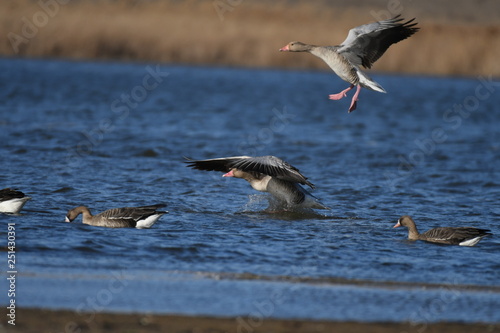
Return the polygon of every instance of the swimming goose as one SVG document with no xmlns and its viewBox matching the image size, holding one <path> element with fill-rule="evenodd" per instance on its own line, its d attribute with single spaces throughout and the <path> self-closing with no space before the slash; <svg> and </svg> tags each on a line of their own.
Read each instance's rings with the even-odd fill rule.
<svg viewBox="0 0 500 333">
<path fill-rule="evenodd" d="M 350 30 L 345 41 L 336 46 L 321 46 L 311 45 L 296 41 L 288 44 L 278 51 L 299 52 L 308 52 L 320 58 L 342 79 L 351 84 L 348 88 L 336 94 L 329 95 L 330 100 L 338 100 L 348 95 L 345 94 L 355 86 L 358 86 L 352 100 L 348 112 L 355 111 L 359 94 L 361 87 L 380 92 L 385 93 L 384 88 L 359 69 L 360 66 L 369 69 L 386 51 L 390 46 L 409 37 L 418 31 L 417 23 L 412 23 L 415 19 L 402 23 L 403 19 L 398 15 L 391 19 L 367 24 L 356 27 Z"/>
<path fill-rule="evenodd" d="M 0 212 L 5 213 L 18 214 L 23 207 L 31 198 L 27 196 L 22 192 L 14 189 L 7 188 L 0 190 Z"/>
<path fill-rule="evenodd" d="M 409 229 L 408 239 L 413 240 L 421 240 L 429 242 L 466 246 L 474 246 L 485 236 L 491 235 L 490 230 L 470 227 L 443 227 L 431 229 L 421 234 L 418 231 L 415 223 L 410 216 L 402 216 L 393 228 L 404 226 Z"/>
<path fill-rule="evenodd" d="M 299 170 L 286 162 L 274 156 L 248 157 L 250 156 L 234 156 L 221 158 L 202 160 L 194 160 L 187 158 L 189 167 L 200 170 L 225 172 L 224 177 L 229 177 L 242 178 L 249 182 L 253 189 L 264 192 L 268 192 L 280 203 L 285 204 L 286 208 L 303 208 L 330 209 L 317 201 L 319 200 L 300 185 L 301 184 L 314 188 L 314 185 L 308 181 L 306 177 L 301 174 Z"/>
<path fill-rule="evenodd" d="M 83 223 L 88 225 L 115 228 L 124 228 L 128 227 L 133 228 L 149 228 L 164 214 L 169 212 L 167 211 L 158 211 L 157 209 L 166 206 L 163 204 L 158 204 L 149 206 L 116 208 L 107 210 L 97 215 L 93 216 L 90 211 L 86 206 L 80 206 L 70 210 L 66 216 L 65 222 L 72 222 L 78 215 L 83 214 Z"/>
</svg>

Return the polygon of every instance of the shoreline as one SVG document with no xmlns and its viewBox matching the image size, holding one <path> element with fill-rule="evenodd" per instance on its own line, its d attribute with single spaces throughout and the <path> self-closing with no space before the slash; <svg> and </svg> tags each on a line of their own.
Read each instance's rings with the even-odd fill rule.
<svg viewBox="0 0 500 333">
<path fill-rule="evenodd" d="M 257 317 L 238 317 L 234 318 L 222 317 L 194 316 L 170 314 L 159 315 L 159 314 L 89 312 L 79 313 L 75 311 L 26 308 L 16 308 L 16 326 L 8 324 L 5 317 L 2 322 L 4 332 L 17 332 L 21 331 L 25 333 L 54 332 L 104 333 L 111 332 L 145 333 L 154 332 L 185 333 L 189 332 L 206 333 L 220 332 L 255 333 L 274 332 L 278 333 L 325 332 L 336 332 L 355 333 L 362 332 L 385 333 L 399 333 L 403 332 L 412 333 L 469 333 L 500 332 L 500 323 L 465 323 L 453 322 L 419 323 L 403 322 L 399 323 L 385 322 L 363 322 L 291 319 L 276 319 L 263 316 Z"/>
<path fill-rule="evenodd" d="M 15 2 L 0 2 L 0 23 L 6 33 L 0 36 L 0 56 L 86 60 L 111 60 L 149 62 L 171 64 L 239 67 L 252 68 L 287 68 L 329 71 L 327 65 L 312 55 L 282 53 L 277 50 L 293 39 L 319 45 L 334 45 L 343 42 L 350 28 L 399 14 L 408 19 L 415 17 L 421 30 L 410 38 L 392 46 L 374 66 L 375 72 L 470 77 L 481 75 L 500 77 L 500 68 L 496 56 L 500 51 L 500 45 L 497 41 L 500 31 L 500 26 L 492 13 L 500 10 L 500 3 L 488 2 L 482 5 L 479 13 L 467 18 L 473 4 L 462 1 L 458 4 L 445 2 L 431 14 L 425 4 L 402 1 L 398 12 L 387 12 L 387 1 L 358 1 L 350 6 L 340 1 L 326 2 L 318 1 L 277 2 L 271 5 L 264 2 L 232 2 L 234 6 L 217 8 L 216 3 L 230 3 L 190 0 L 181 2 L 169 1 L 138 2 L 122 0 L 115 1 L 101 0 L 93 2 L 71 2 L 60 0 L 49 2 L 53 7 L 43 7 L 37 1 L 20 0 Z M 453 6 L 453 14 L 448 14 L 447 4 Z M 489 19 L 479 20 L 489 15 Z"/>
<path fill-rule="evenodd" d="M 128 60 L 124 59 L 96 58 L 73 58 L 49 56 L 38 57 L 26 56 L 21 57 L 5 55 L 0 54 L 0 60 L 26 61 L 54 62 L 84 63 L 106 65 L 115 65 L 148 66 L 157 65 L 165 67 L 191 67 L 205 69 L 239 70 L 272 71 L 288 71 L 297 72 L 330 74 L 334 80 L 339 80 L 344 83 L 328 68 L 306 68 L 284 67 L 271 67 L 249 66 L 234 64 L 185 63 L 181 62 L 163 62 L 149 61 L 141 59 Z M 405 76 L 419 78 L 446 79 L 446 78 L 470 80 L 476 80 L 480 79 L 497 81 L 500 77 L 487 75 L 486 76 L 478 75 L 455 74 L 445 76 L 433 73 L 419 73 L 399 72 L 383 70 L 371 69 L 364 71 L 376 80 L 376 76 Z"/>
</svg>

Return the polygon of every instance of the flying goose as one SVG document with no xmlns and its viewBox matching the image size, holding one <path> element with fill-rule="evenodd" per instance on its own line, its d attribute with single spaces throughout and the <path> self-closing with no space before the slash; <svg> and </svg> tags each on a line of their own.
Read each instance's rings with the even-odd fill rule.
<svg viewBox="0 0 500 333">
<path fill-rule="evenodd" d="M 351 84 L 348 88 L 336 94 L 328 95 L 331 100 L 338 100 L 348 95 L 345 94 L 355 86 L 358 86 L 352 100 L 348 112 L 355 110 L 361 87 L 380 92 L 385 93 L 384 88 L 359 69 L 362 66 L 368 69 L 385 53 L 390 46 L 409 37 L 418 31 L 417 23 L 412 23 L 415 18 L 403 23 L 404 19 L 398 15 L 391 19 L 381 21 L 367 24 L 356 27 L 350 30 L 346 39 L 340 45 L 334 46 L 321 46 L 311 45 L 300 42 L 294 41 L 279 49 L 279 51 L 298 52 L 308 52 L 320 58 L 342 79 Z"/>
<path fill-rule="evenodd" d="M 253 189 L 264 192 L 268 192 L 280 203 L 285 205 L 286 209 L 301 208 L 330 209 L 317 201 L 319 200 L 301 186 L 301 184 L 314 188 L 314 185 L 294 167 L 288 163 L 274 156 L 262 156 L 258 157 L 240 156 L 229 157 L 201 160 L 193 160 L 186 157 L 188 166 L 194 169 L 210 171 L 218 171 L 225 172 L 222 177 L 229 177 L 242 178 L 249 182 Z"/>
<path fill-rule="evenodd" d="M 136 207 L 129 207 L 109 209 L 97 215 L 93 216 L 90 211 L 86 206 L 80 206 L 73 209 L 69 210 L 66 216 L 65 222 L 71 222 L 76 219 L 77 215 L 83 214 L 83 223 L 94 226 L 117 228 L 149 228 L 164 214 L 169 212 L 156 210 L 166 205 L 162 204 L 157 204 L 155 205 Z"/>
<path fill-rule="evenodd" d="M 401 217 L 393 228 L 404 226 L 409 228 L 408 239 L 413 240 L 421 240 L 429 242 L 465 246 L 474 246 L 485 236 L 491 235 L 490 230 L 470 227 L 442 227 L 431 229 L 421 234 L 418 231 L 415 223 L 410 216 L 405 215 Z"/>
<path fill-rule="evenodd" d="M 31 198 L 27 196 L 22 192 L 14 189 L 7 188 L 0 190 L 0 213 L 7 213 L 16 214 L 20 212 L 23 207 Z"/>
</svg>

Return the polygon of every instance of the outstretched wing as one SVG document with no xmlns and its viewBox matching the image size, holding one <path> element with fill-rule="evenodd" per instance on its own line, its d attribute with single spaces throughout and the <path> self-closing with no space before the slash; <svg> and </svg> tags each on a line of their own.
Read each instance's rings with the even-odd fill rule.
<svg viewBox="0 0 500 333">
<path fill-rule="evenodd" d="M 352 64 L 369 68 L 385 53 L 390 46 L 411 36 L 419 30 L 416 22 L 412 23 L 416 18 L 400 23 L 405 20 L 398 15 L 391 19 L 367 24 L 359 26 L 350 30 L 346 40 L 338 47 L 338 52 L 345 56 Z"/>
<path fill-rule="evenodd" d="M 248 156 L 235 156 L 233 157 L 228 157 L 211 159 L 201 160 L 195 160 L 185 157 L 186 161 L 189 167 L 199 170 L 212 171 L 229 172 L 233 168 L 233 164 L 238 161 L 252 158 Z"/>
<path fill-rule="evenodd" d="M 194 160 L 188 159 L 188 166 L 198 170 L 217 171 L 227 172 L 234 168 L 247 172 L 260 173 L 288 181 L 307 185 L 314 189 L 314 185 L 308 181 L 306 177 L 301 174 L 299 170 L 288 163 L 274 156 L 248 157 L 250 156 L 234 156 L 236 157 L 231 157 L 203 160 Z"/>
<path fill-rule="evenodd" d="M 309 186 L 314 189 L 314 184 L 309 182 L 305 176 L 301 174 L 297 168 L 282 160 L 274 156 L 263 156 L 261 157 L 255 157 L 238 161 L 233 164 L 233 167 L 241 170 L 249 172 L 249 171 L 262 173 L 276 178 Z"/>
</svg>

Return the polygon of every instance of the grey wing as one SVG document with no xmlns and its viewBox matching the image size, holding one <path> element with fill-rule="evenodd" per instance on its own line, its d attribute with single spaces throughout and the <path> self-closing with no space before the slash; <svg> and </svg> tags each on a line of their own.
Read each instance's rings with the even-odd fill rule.
<svg viewBox="0 0 500 333">
<path fill-rule="evenodd" d="M 252 157 L 244 156 L 235 156 L 233 157 L 228 157 L 211 159 L 201 160 L 195 160 L 185 157 L 188 167 L 199 170 L 229 172 L 233 164 L 241 160 L 249 159 Z"/>
<path fill-rule="evenodd" d="M 119 223 L 126 223 L 133 227 L 136 225 L 137 221 L 144 219 L 154 214 L 161 213 L 167 213 L 163 212 L 157 211 L 157 209 L 165 206 L 164 204 L 159 204 L 155 205 L 146 206 L 138 207 L 130 207 L 118 208 L 110 209 L 98 215 L 111 222 L 111 221 Z"/>
<path fill-rule="evenodd" d="M 129 215 L 130 212 L 125 208 L 113 208 L 115 209 L 110 209 L 103 212 L 93 217 L 98 220 L 105 221 L 106 226 L 111 227 L 124 227 L 122 226 L 135 227 L 136 225 L 136 221 L 133 217 Z"/>
<path fill-rule="evenodd" d="M 456 239 L 454 232 L 452 228 L 444 227 L 442 228 L 437 228 L 431 229 L 420 235 L 424 237 L 425 238 L 434 241 L 453 244 L 459 244 L 461 240 L 460 239 Z"/>
<path fill-rule="evenodd" d="M 149 210 L 156 211 L 158 209 L 166 206 L 166 204 L 161 203 L 159 204 L 145 206 L 135 207 L 129 207 L 127 208 L 142 210 Z"/>
<path fill-rule="evenodd" d="M 274 196 L 281 201 L 291 204 L 298 205 L 304 202 L 306 194 L 310 194 L 309 192 L 299 185 L 295 183 L 284 180 L 274 178 L 269 181 L 268 191 Z"/>
<path fill-rule="evenodd" d="M 481 236 L 489 235 L 489 230 L 467 227 L 451 228 L 453 227 L 441 227 L 432 229 L 422 234 L 424 236 L 429 239 L 444 241 L 448 242 L 452 244 L 458 244 L 466 240 Z"/>
<path fill-rule="evenodd" d="M 232 167 L 248 172 L 256 172 L 264 174 L 284 180 L 296 183 L 307 185 L 314 189 L 314 185 L 308 181 L 306 177 L 300 173 L 298 169 L 286 162 L 274 156 L 262 156 L 260 157 L 256 157 L 244 159 L 230 163 Z"/>
<path fill-rule="evenodd" d="M 487 235 L 491 234 L 489 230 L 470 227 L 461 227 L 457 228 L 453 228 L 454 232 L 453 237 L 458 239 L 465 240 Z"/>
<path fill-rule="evenodd" d="M 22 198 L 25 196 L 23 192 L 14 189 L 6 188 L 1 190 L 0 191 L 0 200 L 3 201 L 12 199 L 17 198 Z"/>
<path fill-rule="evenodd" d="M 418 31 L 419 27 L 415 27 L 417 23 L 411 23 L 415 20 L 414 18 L 403 23 L 401 23 L 404 19 L 398 15 L 391 19 L 367 24 L 351 29 L 345 41 L 339 47 L 338 52 L 344 55 L 352 64 L 369 68 L 383 55 L 390 46 L 409 37 Z"/>
<path fill-rule="evenodd" d="M 165 211 L 158 211 L 158 208 L 164 207 L 166 205 L 162 204 L 158 204 L 154 205 L 137 207 L 127 207 L 122 209 L 128 211 L 123 215 L 130 216 L 134 221 L 138 222 L 137 221 L 145 219 L 152 215 L 160 213 L 168 213 Z"/>
</svg>

